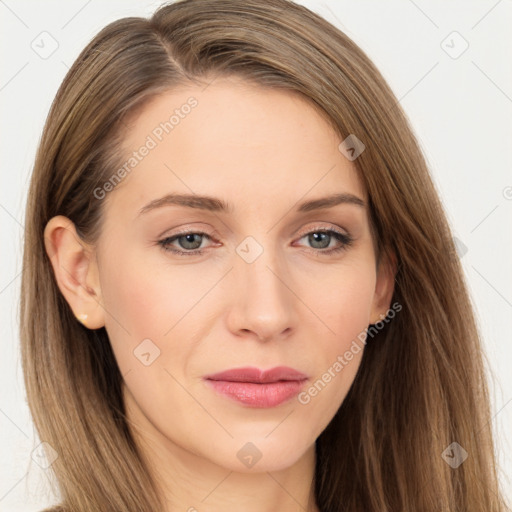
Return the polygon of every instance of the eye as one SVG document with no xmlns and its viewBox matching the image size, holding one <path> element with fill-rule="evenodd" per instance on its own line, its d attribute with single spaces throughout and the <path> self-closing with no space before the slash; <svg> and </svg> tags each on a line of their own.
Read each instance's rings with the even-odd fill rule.
<svg viewBox="0 0 512 512">
<path fill-rule="evenodd" d="M 310 249 L 317 254 L 328 255 L 341 252 L 351 246 L 353 242 L 353 238 L 349 235 L 332 229 L 315 229 L 302 236 L 299 240 L 306 238 L 311 245 Z M 180 256 L 191 256 L 203 254 L 205 248 L 201 247 L 204 239 L 213 240 L 213 237 L 207 233 L 190 231 L 185 231 L 163 239 L 157 242 L 164 250 Z M 339 246 L 330 247 L 333 241 L 338 242 Z M 176 247 L 175 242 L 180 248 Z"/>
<path fill-rule="evenodd" d="M 331 229 L 315 229 L 302 236 L 299 240 L 307 238 L 308 243 L 312 244 L 312 249 L 317 253 L 323 255 L 328 255 L 340 252 L 347 249 L 352 245 L 353 239 L 350 235 Z M 339 245 L 334 247 L 329 247 L 333 241 L 337 241 Z"/>
<path fill-rule="evenodd" d="M 201 248 L 203 238 L 213 239 L 212 237 L 206 233 L 202 232 L 182 232 L 159 241 L 158 244 L 166 251 L 172 252 L 172 253 L 184 256 L 203 254 L 203 248 Z M 172 245 L 174 242 L 178 242 L 179 246 L 185 250 L 181 250 Z"/>
</svg>

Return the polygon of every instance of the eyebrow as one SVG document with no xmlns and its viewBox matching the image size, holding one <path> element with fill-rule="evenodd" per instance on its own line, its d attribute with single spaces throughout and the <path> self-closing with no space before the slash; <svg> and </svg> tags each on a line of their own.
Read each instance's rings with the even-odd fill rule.
<svg viewBox="0 0 512 512">
<path fill-rule="evenodd" d="M 215 212 L 226 213 L 232 213 L 233 209 L 232 205 L 218 198 L 207 196 L 180 194 L 168 194 L 160 198 L 151 201 L 139 210 L 138 216 L 160 207 L 174 205 Z M 330 208 L 342 204 L 349 204 L 365 208 L 366 204 L 361 198 L 349 193 L 339 193 L 320 198 L 311 200 L 300 203 L 296 210 L 298 212 L 309 212 L 315 210 Z"/>
</svg>

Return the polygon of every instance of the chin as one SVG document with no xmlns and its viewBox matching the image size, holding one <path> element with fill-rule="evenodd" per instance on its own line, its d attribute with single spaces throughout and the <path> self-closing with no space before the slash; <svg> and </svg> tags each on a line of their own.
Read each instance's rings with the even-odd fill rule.
<svg viewBox="0 0 512 512">
<path fill-rule="evenodd" d="M 305 442 L 301 443 L 292 436 L 280 435 L 273 433 L 266 437 L 267 434 L 256 435 L 246 437 L 242 440 L 238 437 L 226 446 L 226 451 L 218 462 L 222 466 L 230 470 L 242 473 L 276 472 L 289 468 L 298 462 L 302 457 L 307 456 L 308 448 L 313 448 L 313 451 L 309 454 L 314 456 L 314 440 L 310 443 Z"/>
</svg>

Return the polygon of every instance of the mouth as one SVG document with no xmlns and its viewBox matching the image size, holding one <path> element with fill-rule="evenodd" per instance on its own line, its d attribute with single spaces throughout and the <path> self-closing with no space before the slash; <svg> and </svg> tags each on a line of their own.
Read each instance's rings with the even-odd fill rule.
<svg viewBox="0 0 512 512">
<path fill-rule="evenodd" d="M 265 371 L 251 367 L 232 369 L 204 377 L 206 384 L 218 393 L 247 406 L 258 408 L 268 408 L 277 406 L 288 401 L 299 393 L 308 379 L 308 375 L 288 367 L 281 366 Z"/>
</svg>

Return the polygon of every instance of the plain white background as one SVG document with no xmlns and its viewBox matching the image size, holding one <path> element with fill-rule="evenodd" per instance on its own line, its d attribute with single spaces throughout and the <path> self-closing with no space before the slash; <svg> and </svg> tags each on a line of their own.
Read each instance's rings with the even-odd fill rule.
<svg viewBox="0 0 512 512">
<path fill-rule="evenodd" d="M 512 0 L 455 1 L 449 2 L 419 0 L 367 1 L 324 0 L 300 2 L 330 20 L 363 48 L 388 81 L 411 121 L 428 162 L 455 236 L 460 242 L 462 261 L 485 344 L 489 365 L 495 377 L 491 382 L 493 426 L 498 442 L 497 449 L 504 489 L 512 497 L 512 380 L 510 366 L 512 359 L 512 228 L 512 64 L 511 53 Z M 24 210 L 28 184 L 36 148 L 50 104 L 67 70 L 90 39 L 109 22 L 125 16 L 149 16 L 161 2 L 126 0 L 102 2 L 98 0 L 46 1 L 0 0 L 0 27 L 2 72 L 0 76 L 0 105 L 2 117 L 0 211 L 2 260 L 0 269 L 1 333 L 2 338 L 0 420 L 2 455 L 0 462 L 0 509 L 8 511 L 37 511 L 56 501 L 49 489 L 49 473 L 31 459 L 31 452 L 39 444 L 26 403 L 19 356 L 18 311 Z M 58 45 L 51 55 L 40 55 L 33 49 L 44 46 L 48 52 Z"/>
</svg>

